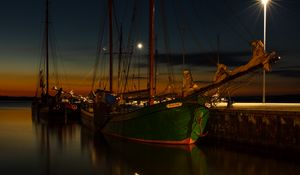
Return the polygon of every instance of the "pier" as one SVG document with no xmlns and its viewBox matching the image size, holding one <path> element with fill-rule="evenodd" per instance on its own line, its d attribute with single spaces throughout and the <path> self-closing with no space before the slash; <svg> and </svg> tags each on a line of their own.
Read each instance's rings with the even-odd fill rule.
<svg viewBox="0 0 300 175">
<path fill-rule="evenodd" d="M 207 126 L 207 133 L 208 131 L 207 139 L 231 145 L 241 145 L 272 153 L 280 153 L 284 155 L 299 154 L 300 152 L 300 103 L 235 103 L 228 108 L 226 103 L 220 103 L 214 108 L 210 110 L 210 117 Z"/>
</svg>

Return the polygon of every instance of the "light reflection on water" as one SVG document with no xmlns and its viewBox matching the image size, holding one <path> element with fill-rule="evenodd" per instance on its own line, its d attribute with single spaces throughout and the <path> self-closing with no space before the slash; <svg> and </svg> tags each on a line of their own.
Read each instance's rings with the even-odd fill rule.
<svg viewBox="0 0 300 175">
<path fill-rule="evenodd" d="M 118 139 L 102 136 L 98 133 L 93 133 L 89 129 L 82 127 L 78 121 L 67 120 L 55 121 L 39 119 L 31 116 L 31 110 L 27 102 L 22 105 L 19 102 L 14 108 L 12 103 L 3 105 L 0 104 L 0 174 L 90 174 L 119 175 L 128 174 L 150 175 L 171 174 L 178 175 L 191 174 L 191 175 L 220 174 L 299 174 L 300 170 L 299 166 L 295 163 L 288 162 L 266 158 L 260 156 L 238 152 L 220 147 L 201 144 L 189 146 L 178 146 L 145 144 L 123 141 Z"/>
</svg>

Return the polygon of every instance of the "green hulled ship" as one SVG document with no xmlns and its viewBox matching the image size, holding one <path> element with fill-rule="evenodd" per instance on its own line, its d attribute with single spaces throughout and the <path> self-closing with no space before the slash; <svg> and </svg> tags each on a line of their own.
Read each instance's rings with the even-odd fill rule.
<svg viewBox="0 0 300 175">
<path fill-rule="evenodd" d="M 103 117 L 108 119 L 107 123 L 104 124 L 102 130 L 103 133 L 138 141 L 157 143 L 180 144 L 190 144 L 195 142 L 203 133 L 208 117 L 208 110 L 200 104 L 193 103 L 182 100 L 172 100 L 172 101 L 156 104 L 148 107 L 144 107 L 130 112 L 119 112 L 114 114 L 112 113 L 106 116 L 97 116 L 101 119 Z M 96 123 L 100 124 L 101 121 L 97 121 L 96 117 Z M 101 115 L 101 111 L 99 111 L 100 115 Z"/>
<path fill-rule="evenodd" d="M 120 137 L 131 140 L 145 142 L 171 144 L 191 144 L 197 141 L 200 136 L 205 135 L 205 128 L 209 114 L 206 104 L 210 101 L 203 98 L 204 94 L 208 91 L 219 87 L 232 80 L 261 67 L 268 71 L 270 68 L 270 64 L 279 57 L 273 52 L 269 54 L 263 51 L 263 45 L 261 41 L 255 41 L 251 43 L 253 51 L 253 55 L 248 63 L 231 71 L 223 64 L 218 64 L 218 69 L 214 81 L 210 84 L 204 87 L 200 87 L 193 83 L 192 77 L 189 71 L 184 71 L 183 93 L 179 96 L 174 96 L 165 94 L 161 97 L 157 96 L 154 91 L 156 83 L 154 77 L 154 0 L 149 0 L 150 4 L 149 22 L 149 70 L 148 68 L 149 75 L 146 94 L 136 94 L 132 93 L 129 95 L 124 92 L 120 93 L 113 92 L 113 79 L 112 70 L 113 64 L 112 33 L 109 34 L 110 72 L 109 79 L 110 87 L 109 91 L 102 90 L 98 90 L 94 102 L 94 122 L 98 129 L 105 134 Z M 109 1 L 109 15 L 110 23 L 109 31 L 112 31 L 112 1 Z"/>
</svg>

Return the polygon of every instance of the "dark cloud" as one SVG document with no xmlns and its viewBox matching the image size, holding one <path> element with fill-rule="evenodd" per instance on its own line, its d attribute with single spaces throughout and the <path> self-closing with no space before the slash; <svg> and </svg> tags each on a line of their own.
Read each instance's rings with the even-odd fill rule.
<svg viewBox="0 0 300 175">
<path fill-rule="evenodd" d="M 285 70 L 276 70 L 272 71 L 272 74 L 275 74 L 279 76 L 293 78 L 299 78 L 300 76 L 300 69 L 296 70 L 287 69 Z"/>
<path fill-rule="evenodd" d="M 192 53 L 186 54 L 184 55 L 185 59 L 185 64 L 189 66 L 194 66 L 211 67 L 215 68 L 216 67 L 217 59 L 217 54 L 214 52 L 208 52 L 204 53 Z M 246 64 L 251 57 L 251 52 L 241 51 L 239 52 L 224 52 L 219 55 L 220 60 L 219 62 L 228 66 L 236 67 L 239 66 Z M 183 55 L 179 54 L 173 54 L 169 55 L 165 54 L 160 54 L 156 56 L 156 60 L 157 64 L 162 65 L 166 65 L 179 66 L 183 64 Z M 133 64 L 134 69 L 135 68 L 139 67 L 140 68 L 148 68 L 149 64 L 147 62 L 147 56 L 144 56 L 143 61 L 143 63 L 137 63 Z"/>
<path fill-rule="evenodd" d="M 217 54 L 213 52 L 208 52 L 206 53 L 193 53 L 184 55 L 185 59 L 185 64 L 192 66 L 198 66 L 215 67 L 217 62 Z M 220 58 L 220 62 L 229 66 L 239 66 L 244 64 L 247 63 L 248 59 L 250 59 L 251 54 L 250 52 L 246 52 L 240 51 L 242 52 L 226 52 L 220 53 L 219 58 Z M 159 54 L 156 59 L 159 63 L 163 63 L 168 64 L 168 60 L 169 60 L 170 64 L 174 66 L 178 65 L 182 65 L 183 61 L 183 56 L 179 54 L 165 55 L 167 54 Z"/>
</svg>

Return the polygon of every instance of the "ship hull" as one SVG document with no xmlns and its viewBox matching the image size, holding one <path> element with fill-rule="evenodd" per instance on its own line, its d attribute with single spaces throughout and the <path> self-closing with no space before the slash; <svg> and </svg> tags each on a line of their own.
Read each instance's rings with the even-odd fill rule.
<svg viewBox="0 0 300 175">
<path fill-rule="evenodd" d="M 95 130 L 96 126 L 95 128 L 94 118 L 94 114 L 93 111 L 89 110 L 90 109 L 86 106 L 82 106 L 80 109 L 80 115 L 82 124 L 89 129 L 94 130 Z"/>
<path fill-rule="evenodd" d="M 51 119 L 61 118 L 65 118 L 66 115 L 64 107 L 62 104 L 58 105 L 55 106 L 51 108 L 47 105 L 43 104 L 39 102 L 33 102 L 32 105 L 32 114 L 38 117 L 49 117 Z"/>
<path fill-rule="evenodd" d="M 135 141 L 154 143 L 173 144 L 191 144 L 197 141 L 198 139 L 203 133 L 208 117 L 208 110 L 204 107 L 198 104 L 179 101 L 172 101 L 170 102 L 157 104 L 152 106 L 145 107 L 132 112 L 116 114 L 111 114 L 105 117 L 110 119 L 105 124 L 102 129 L 103 134 L 111 135 Z M 96 112 L 96 124 L 97 122 L 97 118 L 102 116 L 98 116 Z"/>
</svg>

